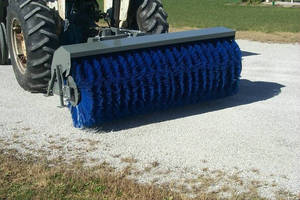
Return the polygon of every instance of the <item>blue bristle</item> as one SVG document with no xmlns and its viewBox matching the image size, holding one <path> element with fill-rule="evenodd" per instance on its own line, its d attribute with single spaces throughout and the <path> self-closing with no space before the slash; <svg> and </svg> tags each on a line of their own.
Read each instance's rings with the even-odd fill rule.
<svg viewBox="0 0 300 200">
<path fill-rule="evenodd" d="M 85 61 L 83 65 L 83 66 L 75 62 L 71 64 L 75 66 L 72 76 L 75 77 L 75 82 L 79 85 L 80 83 L 81 100 L 80 105 L 81 103 L 81 106 L 71 107 L 71 111 L 74 125 L 76 127 L 82 127 L 84 126 L 89 127 L 94 125 L 95 123 L 95 117 L 93 114 L 93 110 L 95 105 L 94 103 L 93 88 L 91 87 L 94 81 L 93 78 L 94 78 L 93 67 L 89 65 L 87 61 Z"/>
<path fill-rule="evenodd" d="M 175 96 L 176 92 L 176 86 L 175 79 L 174 66 L 176 65 L 174 57 L 171 53 L 170 49 L 166 48 L 168 49 L 165 49 L 165 56 L 167 60 L 168 64 L 169 74 L 170 80 L 171 94 L 169 100 L 170 98 L 170 104 L 174 103 Z"/>
<path fill-rule="evenodd" d="M 153 101 L 154 97 L 154 83 L 152 79 L 153 79 L 154 69 L 152 67 L 152 62 L 150 54 L 146 51 L 142 51 L 142 56 L 145 62 L 144 66 L 147 70 L 146 77 L 146 85 L 147 85 L 149 89 L 148 96 L 148 101 L 151 102 Z M 152 107 L 151 103 L 150 105 L 149 103 L 149 107 Z"/>
<path fill-rule="evenodd" d="M 161 102 L 162 96 L 162 89 L 161 76 L 163 72 L 162 69 L 162 63 L 161 63 L 157 54 L 156 51 L 152 50 L 150 51 L 150 55 L 153 61 L 152 66 L 154 68 L 155 74 L 154 79 L 156 91 L 155 91 L 156 93 L 155 102 L 153 103 L 158 104 L 160 102 Z M 160 105 L 156 105 L 158 106 Z"/>
<path fill-rule="evenodd" d="M 121 92 L 120 96 L 121 100 L 121 113 L 124 115 L 130 113 L 129 110 L 130 92 L 130 90 L 128 84 L 128 80 L 130 76 L 127 66 L 126 61 L 123 55 L 119 55 L 117 59 L 115 60 L 118 62 L 119 66 L 120 76 L 122 76 L 121 80 L 119 80 L 119 82 L 121 85 Z"/>
<path fill-rule="evenodd" d="M 164 47 L 143 49 L 132 51 L 122 52 L 105 55 L 81 58 L 72 61 L 72 67 L 71 72 L 79 89 L 81 98 L 79 103 L 76 107 L 70 106 L 74 125 L 76 127 L 93 127 L 99 125 L 104 122 L 135 114 L 143 113 L 161 109 L 166 109 L 173 106 L 191 103 L 233 95 L 237 92 L 241 68 L 241 53 L 239 48 L 235 41 L 230 39 L 203 41 L 195 43 L 172 45 Z"/>
<path fill-rule="evenodd" d="M 130 106 L 132 114 L 133 113 L 137 113 L 138 111 L 136 110 L 138 102 L 138 96 L 137 89 L 138 91 L 137 85 L 137 81 L 138 75 L 136 70 L 136 66 L 137 66 L 132 55 L 129 53 L 126 54 L 127 62 L 127 66 L 130 70 L 131 69 L 130 79 L 131 95 Z"/>
<path fill-rule="evenodd" d="M 194 56 L 197 56 L 198 60 L 196 60 L 196 63 L 199 59 L 199 61 L 198 63 L 201 67 L 198 72 L 200 75 L 199 77 L 200 79 L 199 83 L 201 87 L 198 95 L 204 95 L 202 94 L 206 92 L 207 79 L 206 78 L 206 71 L 208 67 L 208 63 L 206 57 L 205 57 L 203 52 L 201 46 L 197 44 L 196 44 L 191 48 L 194 48 L 195 49 Z"/>
<path fill-rule="evenodd" d="M 157 52 L 159 61 L 160 61 L 163 68 L 163 70 L 162 74 L 161 74 L 163 78 L 162 83 L 164 85 L 163 92 L 165 97 L 162 99 L 161 103 L 162 107 L 166 107 L 167 103 L 168 104 L 170 93 L 171 88 L 170 83 L 170 75 L 169 75 L 167 59 L 166 58 L 161 50 L 158 50 Z"/>
<path fill-rule="evenodd" d="M 104 103 L 104 99 L 103 86 L 104 76 L 102 70 L 103 69 L 97 59 L 93 59 L 92 62 L 95 69 L 96 78 L 95 82 L 97 82 L 97 87 L 93 87 L 95 88 L 95 94 L 94 94 L 96 98 L 94 99 L 96 107 L 96 108 L 94 111 L 95 116 L 97 116 L 97 117 L 96 121 L 100 120 L 101 122 L 103 119 L 102 113 L 103 111 Z"/>
<path fill-rule="evenodd" d="M 197 100 L 195 97 L 198 92 L 199 88 L 199 67 L 201 63 L 198 56 L 197 55 L 195 49 L 191 46 L 189 46 L 187 50 L 187 51 L 191 53 L 189 55 L 190 59 L 189 64 L 190 70 L 192 70 L 193 74 L 192 73 L 192 78 L 193 80 L 191 81 L 193 85 L 191 97 L 192 102 L 198 101 Z"/>
</svg>

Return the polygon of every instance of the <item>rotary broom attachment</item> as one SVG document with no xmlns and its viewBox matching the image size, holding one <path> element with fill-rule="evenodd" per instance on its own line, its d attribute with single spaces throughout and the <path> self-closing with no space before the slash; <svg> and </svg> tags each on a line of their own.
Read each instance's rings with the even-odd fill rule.
<svg viewBox="0 0 300 200">
<path fill-rule="evenodd" d="M 150 35 L 131 38 L 102 41 L 61 47 L 55 53 L 52 68 L 52 77 L 49 87 L 49 95 L 53 92 L 60 95 L 62 105 L 64 105 L 64 97 L 67 100 L 75 127 L 94 127 L 102 123 L 131 115 L 166 109 L 172 107 L 220 98 L 235 94 L 238 90 L 239 79 L 241 71 L 241 52 L 234 39 L 234 31 L 224 28 L 213 28 L 201 30 L 157 35 Z"/>
</svg>

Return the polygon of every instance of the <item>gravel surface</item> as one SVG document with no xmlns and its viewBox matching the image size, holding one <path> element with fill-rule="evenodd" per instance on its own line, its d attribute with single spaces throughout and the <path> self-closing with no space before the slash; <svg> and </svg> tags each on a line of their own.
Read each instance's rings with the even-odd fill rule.
<svg viewBox="0 0 300 200">
<path fill-rule="evenodd" d="M 21 152 L 46 156 L 50 159 L 59 157 L 66 160 L 77 159 L 85 159 L 88 166 L 106 161 L 120 170 L 129 165 L 138 173 L 132 175 L 141 182 L 154 182 L 161 183 L 173 181 L 186 183 L 188 188 L 196 182 L 188 181 L 203 175 L 212 177 L 217 172 L 223 176 L 207 189 L 213 190 L 225 184 L 235 187 L 238 191 L 247 190 L 243 185 L 256 185 L 261 194 L 269 198 L 275 198 L 276 191 L 284 189 L 296 194 L 300 193 L 300 61 L 300 44 L 271 44 L 239 40 L 238 42 L 243 52 L 243 70 L 239 95 L 198 105 L 193 105 L 122 120 L 106 125 L 98 130 L 79 130 L 72 127 L 71 117 L 67 109 L 56 108 L 59 103 L 58 96 L 46 98 L 40 94 L 31 94 L 22 90 L 18 85 L 11 66 L 0 66 L 0 148 L 15 149 Z M 238 179 L 244 183 L 239 185 L 233 179 Z"/>
</svg>

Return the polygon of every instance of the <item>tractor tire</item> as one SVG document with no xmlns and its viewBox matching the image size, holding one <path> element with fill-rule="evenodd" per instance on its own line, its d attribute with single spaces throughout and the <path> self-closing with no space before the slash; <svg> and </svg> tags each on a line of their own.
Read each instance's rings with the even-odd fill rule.
<svg viewBox="0 0 300 200">
<path fill-rule="evenodd" d="M 7 39 L 6 34 L 6 29 L 4 23 L 1 23 L 0 26 L 0 65 L 4 65 L 8 64 L 8 51 L 6 39 Z"/>
<path fill-rule="evenodd" d="M 46 92 L 51 75 L 51 63 L 54 52 L 59 46 L 59 39 L 56 33 L 57 27 L 54 12 L 49 8 L 44 0 L 10 0 L 7 9 L 7 40 L 11 58 L 11 60 L 16 78 L 20 86 L 26 90 L 32 92 Z"/>
<path fill-rule="evenodd" d="M 138 1 L 134 1 L 135 3 L 134 4 L 130 6 L 129 11 L 128 21 L 129 29 L 134 29 L 142 31 L 148 33 L 152 34 L 156 34 L 167 33 L 169 29 L 169 25 L 167 21 L 167 17 L 168 17 L 167 13 L 164 11 L 163 6 L 161 0 L 140 0 Z"/>
</svg>

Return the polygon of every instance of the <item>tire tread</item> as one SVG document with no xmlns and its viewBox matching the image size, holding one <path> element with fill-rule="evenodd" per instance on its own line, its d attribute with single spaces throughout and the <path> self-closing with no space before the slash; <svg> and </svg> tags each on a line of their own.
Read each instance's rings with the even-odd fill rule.
<svg viewBox="0 0 300 200">
<path fill-rule="evenodd" d="M 164 11 L 163 6 L 160 0 L 143 0 L 143 1 L 139 7 L 137 13 L 137 22 L 139 29 L 145 32 L 155 34 L 165 33 L 168 32 L 169 26 L 168 22 L 167 21 L 168 16 L 166 12 Z"/>
<path fill-rule="evenodd" d="M 53 11 L 47 6 L 47 1 L 43 0 L 10 0 L 8 10 L 12 15 L 17 15 L 20 21 L 24 35 L 26 39 L 27 55 L 27 66 L 25 74 L 21 74 L 17 66 L 14 66 L 16 77 L 20 85 L 26 90 L 32 92 L 46 92 L 47 86 L 51 76 L 51 70 L 50 70 L 52 59 L 54 52 L 59 46 L 59 38 L 56 33 L 56 23 Z M 9 22 L 7 20 L 7 25 Z"/>
</svg>

